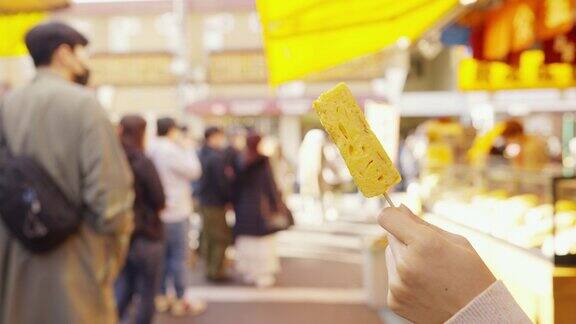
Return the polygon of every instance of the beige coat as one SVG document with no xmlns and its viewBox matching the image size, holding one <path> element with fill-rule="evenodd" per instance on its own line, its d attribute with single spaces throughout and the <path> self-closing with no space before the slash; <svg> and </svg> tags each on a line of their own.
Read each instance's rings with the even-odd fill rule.
<svg viewBox="0 0 576 324">
<path fill-rule="evenodd" d="M 112 323 L 117 322 L 113 289 L 113 282 L 122 264 L 132 226 L 132 177 L 114 129 L 92 93 L 63 79 L 49 71 L 41 69 L 31 84 L 6 96 L 3 107 L 5 127 L 9 144 L 15 154 L 26 154 L 35 158 L 49 173 L 67 195 L 75 202 L 85 204 L 84 222 L 80 231 L 55 250 L 44 255 L 32 255 L 8 234 L 4 224 L 0 221 L 0 324 L 53 323 Z"/>
</svg>

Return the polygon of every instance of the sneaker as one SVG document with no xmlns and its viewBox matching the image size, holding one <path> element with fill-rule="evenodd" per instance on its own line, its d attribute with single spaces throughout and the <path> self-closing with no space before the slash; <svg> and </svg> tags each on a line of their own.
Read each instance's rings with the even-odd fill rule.
<svg viewBox="0 0 576 324">
<path fill-rule="evenodd" d="M 268 288 L 274 286 L 276 279 L 273 277 L 275 276 L 265 276 L 258 278 L 255 280 L 255 284 L 257 288 Z"/>
<path fill-rule="evenodd" d="M 173 302 L 172 298 L 168 296 L 162 295 L 158 295 L 160 296 L 155 297 L 155 306 L 157 311 L 161 313 L 167 312 L 171 307 Z"/>
<path fill-rule="evenodd" d="M 206 301 L 198 299 L 197 299 L 189 302 L 190 307 L 191 311 L 191 314 L 195 316 L 198 315 L 199 315 L 205 312 L 207 308 L 207 304 Z"/>
<path fill-rule="evenodd" d="M 207 307 L 206 302 L 199 300 L 189 302 L 185 300 L 176 300 L 173 304 L 170 311 L 173 316 L 180 317 L 191 315 L 195 316 L 200 314 L 204 312 Z"/>
</svg>

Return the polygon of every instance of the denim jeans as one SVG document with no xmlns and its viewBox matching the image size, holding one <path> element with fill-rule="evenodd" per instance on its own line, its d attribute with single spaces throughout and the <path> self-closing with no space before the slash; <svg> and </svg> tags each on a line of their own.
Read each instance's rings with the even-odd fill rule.
<svg viewBox="0 0 576 324">
<path fill-rule="evenodd" d="M 166 243 L 165 256 L 165 262 L 164 273 L 161 288 L 161 294 L 166 295 L 168 288 L 168 283 L 172 282 L 178 299 L 182 299 L 184 295 L 186 282 L 186 263 L 188 247 L 188 221 L 181 221 L 183 222 L 164 223 Z"/>
<path fill-rule="evenodd" d="M 136 309 L 136 324 L 146 324 L 151 323 L 155 312 L 154 299 L 161 280 L 162 270 L 162 266 L 164 259 L 164 243 L 161 241 L 152 241 L 142 238 L 137 238 L 132 241 L 125 265 L 117 280 L 115 287 L 119 317 L 122 321 L 126 316 L 131 302 L 135 296 L 138 296 L 140 301 Z"/>
</svg>

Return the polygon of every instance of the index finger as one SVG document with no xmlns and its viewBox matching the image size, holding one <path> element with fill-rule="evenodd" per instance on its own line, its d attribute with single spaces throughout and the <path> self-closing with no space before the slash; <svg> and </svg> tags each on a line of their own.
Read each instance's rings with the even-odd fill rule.
<svg viewBox="0 0 576 324">
<path fill-rule="evenodd" d="M 403 210 L 405 212 L 410 216 L 412 220 L 435 231 L 451 242 L 468 249 L 471 247 L 464 237 L 447 231 L 440 228 L 435 225 L 428 222 L 419 217 L 412 213 L 412 211 L 402 204 L 398 208 Z"/>
<path fill-rule="evenodd" d="M 383 209 L 378 219 L 381 226 L 388 232 L 407 246 L 417 238 L 417 233 L 422 225 L 414 221 L 408 213 L 400 208 L 390 207 Z"/>
</svg>

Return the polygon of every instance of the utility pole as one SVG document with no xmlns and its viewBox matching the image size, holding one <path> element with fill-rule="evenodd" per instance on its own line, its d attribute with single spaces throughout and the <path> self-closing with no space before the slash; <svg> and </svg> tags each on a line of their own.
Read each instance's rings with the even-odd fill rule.
<svg viewBox="0 0 576 324">
<path fill-rule="evenodd" d="M 172 65 L 172 69 L 178 79 L 177 89 L 178 93 L 178 109 L 180 117 L 184 117 L 187 105 L 186 94 L 187 77 L 189 70 L 190 62 L 189 47 L 188 49 L 186 21 L 187 19 L 186 0 L 172 0 L 172 9 L 176 27 L 175 30 L 176 45 L 174 49 L 174 56 Z"/>
</svg>

